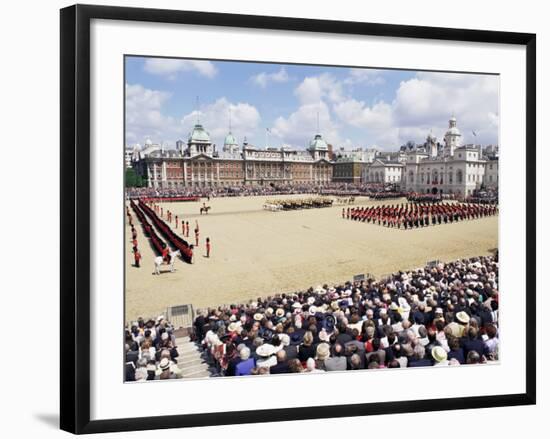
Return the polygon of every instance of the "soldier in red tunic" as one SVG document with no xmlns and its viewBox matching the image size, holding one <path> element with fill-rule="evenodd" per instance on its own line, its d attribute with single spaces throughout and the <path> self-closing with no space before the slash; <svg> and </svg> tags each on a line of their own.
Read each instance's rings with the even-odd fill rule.
<svg viewBox="0 0 550 439">
<path fill-rule="evenodd" d="M 163 262 L 164 260 L 167 264 L 169 261 L 169 249 L 167 245 L 165 244 L 163 244 L 162 254 Z"/>
<path fill-rule="evenodd" d="M 138 268 L 140 267 L 141 254 L 137 248 L 135 248 L 134 253 L 134 260 L 135 262 L 134 266 Z"/>
</svg>

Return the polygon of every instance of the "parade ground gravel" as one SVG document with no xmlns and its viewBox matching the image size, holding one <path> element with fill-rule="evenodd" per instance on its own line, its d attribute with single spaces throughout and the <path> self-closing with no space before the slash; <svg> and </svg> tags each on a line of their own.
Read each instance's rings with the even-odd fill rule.
<svg viewBox="0 0 550 439">
<path fill-rule="evenodd" d="M 147 318 L 163 313 L 168 306 L 190 304 L 196 309 L 224 304 L 241 303 L 256 298 L 284 292 L 289 293 L 320 285 L 341 283 L 352 279 L 354 275 L 370 273 L 377 277 L 401 270 L 417 268 L 432 260 L 446 261 L 489 254 L 498 247 L 498 216 L 409 230 L 400 230 L 342 219 L 342 205 L 325 208 L 275 212 L 265 211 L 262 207 L 266 200 L 278 198 L 307 198 L 306 194 L 274 197 L 261 196 L 226 198 L 213 198 L 209 201 L 191 202 L 161 203 L 165 213 L 168 209 L 190 223 L 190 237 L 185 239 L 194 244 L 195 219 L 200 223 L 200 245 L 195 249 L 193 265 L 179 260 L 175 263 L 176 272 L 170 273 L 167 265 L 160 276 L 153 275 L 155 254 L 138 223 L 137 227 L 139 248 L 143 257 L 140 269 L 133 266 L 130 228 L 126 225 L 126 266 L 125 317 L 127 322 L 141 316 Z M 372 201 L 359 196 L 352 206 L 364 206 L 380 204 L 395 204 L 406 200 Z M 205 257 L 205 237 L 211 238 L 212 248 L 210 259 Z M 199 215 L 199 208 L 203 202 L 212 207 L 208 215 Z M 171 225 L 175 229 L 174 218 Z M 181 225 L 178 232 L 181 237 Z"/>
</svg>

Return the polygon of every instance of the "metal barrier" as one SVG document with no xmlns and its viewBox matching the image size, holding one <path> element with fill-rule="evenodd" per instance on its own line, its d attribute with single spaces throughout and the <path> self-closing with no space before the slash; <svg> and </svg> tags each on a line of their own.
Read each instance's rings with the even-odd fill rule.
<svg viewBox="0 0 550 439">
<path fill-rule="evenodd" d="M 189 328 L 193 326 L 195 315 L 194 309 L 192 304 L 186 304 L 182 305 L 179 305 L 168 307 L 166 311 L 166 317 L 169 322 L 171 322 L 175 329 L 184 328 Z"/>
</svg>

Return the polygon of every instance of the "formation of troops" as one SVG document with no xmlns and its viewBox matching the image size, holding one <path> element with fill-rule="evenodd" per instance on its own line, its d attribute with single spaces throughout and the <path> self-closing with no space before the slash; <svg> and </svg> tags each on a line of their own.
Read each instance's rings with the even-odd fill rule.
<svg viewBox="0 0 550 439">
<path fill-rule="evenodd" d="M 267 200 L 266 205 L 274 206 L 278 207 L 283 210 L 289 210 L 304 209 L 313 208 L 330 207 L 333 203 L 333 199 L 329 198 L 319 197 L 315 197 L 311 198 L 292 199 L 274 200 Z"/>
<path fill-rule="evenodd" d="M 392 228 L 405 229 L 410 229 L 445 224 L 491 216 L 498 214 L 498 207 L 495 205 L 467 203 L 412 203 L 389 205 L 384 205 L 365 207 L 346 208 L 342 209 L 342 218 L 357 221 L 365 222 Z"/>
</svg>

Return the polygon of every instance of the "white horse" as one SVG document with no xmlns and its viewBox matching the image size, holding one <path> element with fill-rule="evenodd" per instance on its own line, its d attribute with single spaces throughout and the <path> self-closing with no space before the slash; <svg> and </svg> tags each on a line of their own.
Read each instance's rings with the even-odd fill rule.
<svg viewBox="0 0 550 439">
<path fill-rule="evenodd" d="M 164 263 L 163 257 L 161 256 L 157 256 L 154 260 L 154 273 L 152 274 L 160 275 L 161 273 L 160 268 Z M 181 255 L 180 250 L 175 250 L 177 251 L 171 252 L 169 253 L 170 259 L 170 272 L 174 272 L 175 270 L 174 265 L 177 257 Z"/>
</svg>

